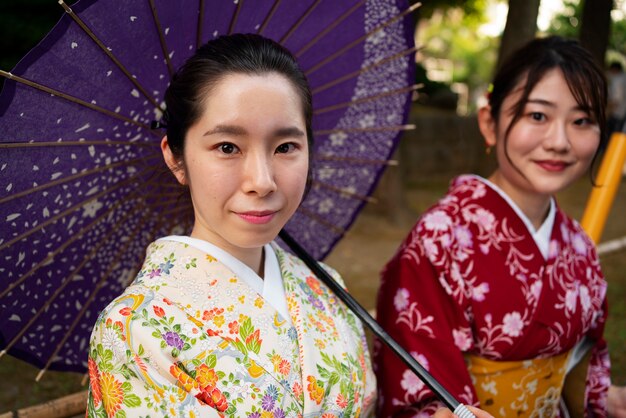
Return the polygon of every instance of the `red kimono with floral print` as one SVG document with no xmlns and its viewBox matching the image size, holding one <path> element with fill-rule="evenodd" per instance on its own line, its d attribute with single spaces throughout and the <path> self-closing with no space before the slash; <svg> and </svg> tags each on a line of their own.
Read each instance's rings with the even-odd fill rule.
<svg viewBox="0 0 626 418">
<path fill-rule="evenodd" d="M 579 224 L 557 209 L 546 260 L 541 253 L 523 221 L 498 193 L 477 176 L 460 176 L 453 181 L 447 195 L 423 215 L 384 270 L 378 301 L 378 320 L 391 336 L 406 348 L 453 395 L 463 403 L 478 405 L 478 399 L 464 361 L 464 353 L 470 353 L 490 360 L 515 361 L 556 355 L 570 349 L 586 335 L 595 342 L 588 371 L 585 394 L 586 417 L 606 417 L 606 395 L 609 384 L 609 358 L 602 335 L 606 316 L 606 286 L 594 246 Z M 375 347 L 375 362 L 379 391 L 379 417 L 400 416 L 429 416 L 441 405 L 432 393 L 392 352 L 377 341 Z"/>
</svg>

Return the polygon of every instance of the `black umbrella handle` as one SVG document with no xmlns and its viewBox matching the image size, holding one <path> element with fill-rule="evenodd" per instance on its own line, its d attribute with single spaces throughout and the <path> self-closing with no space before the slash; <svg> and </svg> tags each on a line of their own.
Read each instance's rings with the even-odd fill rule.
<svg viewBox="0 0 626 418">
<path fill-rule="evenodd" d="M 294 252 L 315 274 L 319 278 L 330 288 L 367 327 L 397 355 L 403 360 L 406 364 L 431 390 L 446 406 L 461 418 L 476 418 L 464 405 L 459 402 L 436 380 L 432 377 L 424 367 L 387 333 L 363 307 L 340 285 L 332 278 L 320 264 L 283 229 L 278 235 Z"/>
</svg>

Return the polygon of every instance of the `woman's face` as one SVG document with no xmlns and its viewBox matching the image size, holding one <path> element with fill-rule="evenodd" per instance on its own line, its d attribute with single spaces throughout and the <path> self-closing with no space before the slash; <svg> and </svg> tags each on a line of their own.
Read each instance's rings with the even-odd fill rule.
<svg viewBox="0 0 626 418">
<path fill-rule="evenodd" d="M 287 78 L 274 72 L 262 75 L 230 74 L 221 79 L 205 100 L 203 116 L 187 132 L 184 151 L 184 169 L 175 173 L 180 182 L 189 186 L 196 219 L 191 236 L 209 241 L 239 258 L 251 249 L 257 249 L 274 239 L 299 206 L 305 189 L 308 169 L 308 150 L 305 121 L 299 96 Z"/>
<path fill-rule="evenodd" d="M 498 167 L 491 179 L 522 207 L 523 202 L 533 198 L 546 199 L 565 188 L 581 176 L 588 168 L 598 147 L 600 139 L 600 130 L 598 124 L 590 118 L 589 113 L 580 108 L 571 92 L 560 69 L 553 69 L 546 73 L 530 93 L 521 117 L 512 128 L 505 141 L 506 130 L 513 117 L 513 110 L 521 95 L 524 81 L 514 89 L 503 102 L 497 123 L 483 110 L 479 116 L 482 131 L 489 146 L 495 146 Z"/>
</svg>

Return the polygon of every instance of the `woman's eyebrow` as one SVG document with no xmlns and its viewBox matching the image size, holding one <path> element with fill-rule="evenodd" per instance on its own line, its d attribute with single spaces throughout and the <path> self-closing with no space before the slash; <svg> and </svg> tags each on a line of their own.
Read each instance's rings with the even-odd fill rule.
<svg viewBox="0 0 626 418">
<path fill-rule="evenodd" d="M 307 135 L 302 131 L 302 130 L 297 127 L 293 126 L 289 127 L 280 128 L 276 130 L 274 135 L 279 138 L 292 137 L 303 137 Z"/>
<path fill-rule="evenodd" d="M 535 99 L 529 98 L 526 103 L 530 103 L 543 105 L 552 107 L 556 107 L 556 103 L 543 99 L 538 99 L 540 98 Z"/>
<path fill-rule="evenodd" d="M 205 132 L 203 136 L 208 136 L 216 134 L 226 134 L 232 136 L 243 136 L 247 134 L 247 131 L 243 128 L 239 126 L 233 125 L 222 125 L 220 124 L 209 130 L 209 131 Z"/>
</svg>

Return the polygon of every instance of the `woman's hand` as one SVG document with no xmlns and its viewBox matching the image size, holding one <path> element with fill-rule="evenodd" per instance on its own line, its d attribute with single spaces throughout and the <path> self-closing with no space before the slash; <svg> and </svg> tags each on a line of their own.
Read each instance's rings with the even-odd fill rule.
<svg viewBox="0 0 626 418">
<path fill-rule="evenodd" d="M 607 401 L 608 413 L 609 418 L 626 418 L 626 386 L 620 386 L 610 385 L 608 392 L 608 397 Z"/>
<path fill-rule="evenodd" d="M 446 408 L 439 408 L 433 416 L 433 418 L 458 418 L 450 409 Z M 466 407 L 478 418 L 495 418 L 485 411 L 479 409 L 471 406 Z"/>
</svg>

